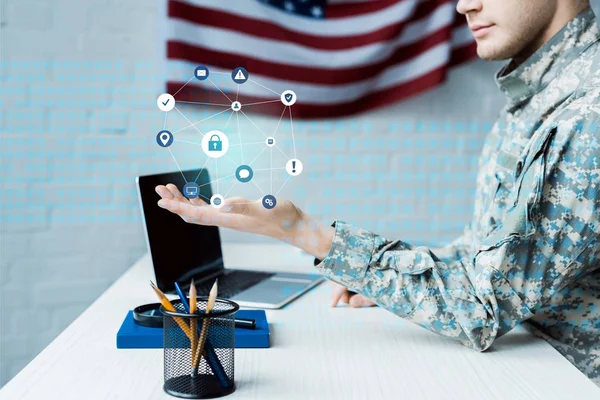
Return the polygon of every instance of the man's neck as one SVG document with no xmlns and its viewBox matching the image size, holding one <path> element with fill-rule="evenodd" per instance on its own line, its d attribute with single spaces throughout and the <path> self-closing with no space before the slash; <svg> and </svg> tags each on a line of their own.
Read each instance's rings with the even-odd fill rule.
<svg viewBox="0 0 600 400">
<path fill-rule="evenodd" d="M 589 2 L 585 1 L 559 1 L 555 15 L 551 22 L 518 54 L 512 59 L 511 66 L 511 70 L 522 64 L 526 60 L 546 43 L 573 19 L 578 15 L 589 7 Z"/>
</svg>

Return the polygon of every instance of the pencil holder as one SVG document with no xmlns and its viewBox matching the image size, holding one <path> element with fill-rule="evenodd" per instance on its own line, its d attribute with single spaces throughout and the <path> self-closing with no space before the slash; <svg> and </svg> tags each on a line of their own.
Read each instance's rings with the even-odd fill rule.
<svg viewBox="0 0 600 400">
<path fill-rule="evenodd" d="M 163 313 L 164 345 L 164 392 L 177 397 L 194 399 L 213 398 L 227 395 L 235 391 L 234 372 L 234 346 L 235 312 L 239 309 L 239 305 L 229 300 L 217 299 L 211 313 L 205 314 L 208 297 L 197 297 L 197 304 L 198 314 L 188 314 L 180 300 L 172 302 L 176 312 L 168 311 L 161 307 Z"/>
</svg>

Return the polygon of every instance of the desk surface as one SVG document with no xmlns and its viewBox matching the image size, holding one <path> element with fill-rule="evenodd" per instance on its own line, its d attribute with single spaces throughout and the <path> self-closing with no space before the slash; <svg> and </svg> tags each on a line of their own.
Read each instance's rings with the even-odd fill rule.
<svg viewBox="0 0 600 400">
<path fill-rule="evenodd" d="M 352 309 L 347 307 L 329 308 L 330 286 L 322 284 L 283 309 L 267 311 L 272 332 L 271 349 L 237 349 L 235 355 L 236 390 L 228 399 L 436 399 L 559 399 L 600 398 L 600 389 L 543 340 L 536 338 L 521 328 L 499 339 L 488 352 L 479 353 L 403 320 L 380 308 Z M 127 311 L 137 305 L 156 300 L 147 283 L 153 276 L 150 258 L 146 255 L 130 269 L 26 367 L 0 391 L 1 400 L 34 399 L 125 399 L 129 400 L 174 399 L 163 392 L 163 350 L 116 350 L 115 335 Z M 311 259 L 292 248 L 281 246 L 231 245 L 224 248 L 228 267 L 240 267 L 252 259 L 260 260 L 255 266 L 276 270 L 311 271 Z M 266 254 L 272 255 L 269 260 L 264 260 Z"/>
</svg>

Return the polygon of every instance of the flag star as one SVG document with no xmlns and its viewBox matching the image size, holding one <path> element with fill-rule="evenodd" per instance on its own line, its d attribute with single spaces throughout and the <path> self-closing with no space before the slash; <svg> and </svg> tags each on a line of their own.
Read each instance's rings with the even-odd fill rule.
<svg viewBox="0 0 600 400">
<path fill-rule="evenodd" d="M 295 9 L 294 4 L 290 1 L 286 1 L 284 6 L 287 11 L 289 12 L 293 12 Z"/>
<path fill-rule="evenodd" d="M 321 17 L 323 13 L 322 10 L 322 8 L 318 6 L 313 6 L 311 12 L 314 17 Z"/>
</svg>

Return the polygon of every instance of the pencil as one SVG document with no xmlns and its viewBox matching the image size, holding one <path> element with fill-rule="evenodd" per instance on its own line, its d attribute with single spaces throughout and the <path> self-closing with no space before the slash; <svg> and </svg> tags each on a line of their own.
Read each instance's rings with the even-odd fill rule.
<svg viewBox="0 0 600 400">
<path fill-rule="evenodd" d="M 231 386 L 231 383 L 226 372 L 220 362 L 217 353 L 207 337 L 205 340 L 205 347 L 202 352 L 206 359 L 210 367 L 214 372 L 222 387 L 227 388 Z M 161 304 L 168 310 L 176 310 L 166 297 L 155 285 L 151 283 L 157 294 L 161 300 Z M 180 317 L 174 317 L 181 329 L 185 331 L 187 336 L 191 339 L 191 332 L 185 321 Z M 184 296 L 181 301 L 188 314 L 189 312 L 189 305 L 186 298 Z M 192 371 L 192 375 L 196 375 L 196 370 Z M 166 302 L 162 302 L 163 296 Z M 197 354 L 197 359 L 200 357 Z"/>
<path fill-rule="evenodd" d="M 155 292 L 159 298 L 160 302 L 165 309 L 166 310 L 172 312 L 177 312 L 177 311 L 168 299 L 164 294 L 159 288 L 155 286 L 153 282 L 150 282 L 152 288 Z M 190 340 L 193 340 L 191 331 L 189 327 L 184 320 L 180 317 L 174 317 L 175 322 L 176 322 Z"/>
<path fill-rule="evenodd" d="M 198 368 L 201 356 L 206 339 L 208 331 L 209 322 L 209 318 L 204 318 L 202 328 L 196 349 L 196 352 L 194 369 Z M 216 301 L 218 289 L 218 279 L 216 279 L 210 291 L 207 303 L 206 310 L 206 315 L 210 314 L 213 308 Z"/>
<path fill-rule="evenodd" d="M 191 344 L 192 364 L 192 368 L 194 371 L 196 363 L 195 359 L 196 355 L 197 335 L 197 322 L 196 318 L 190 318 L 190 327 L 192 335 Z M 197 297 L 197 293 L 195 285 L 194 280 L 192 279 L 189 291 L 190 314 L 196 314 Z"/>
</svg>

